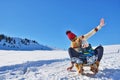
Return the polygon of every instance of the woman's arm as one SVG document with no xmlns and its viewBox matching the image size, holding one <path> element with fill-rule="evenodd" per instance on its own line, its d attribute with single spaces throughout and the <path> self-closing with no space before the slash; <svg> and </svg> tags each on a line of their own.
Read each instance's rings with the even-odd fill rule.
<svg viewBox="0 0 120 80">
<path fill-rule="evenodd" d="M 83 37 L 79 37 L 86 40 L 92 36 L 104 26 L 104 19 L 102 18 L 99 25 L 95 28 L 91 30 L 91 31 L 84 35 L 81 36 Z"/>
</svg>

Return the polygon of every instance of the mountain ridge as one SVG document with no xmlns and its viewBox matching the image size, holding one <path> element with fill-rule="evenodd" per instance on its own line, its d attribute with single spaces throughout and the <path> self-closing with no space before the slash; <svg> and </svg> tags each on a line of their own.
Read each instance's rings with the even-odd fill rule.
<svg viewBox="0 0 120 80">
<path fill-rule="evenodd" d="M 3 34 L 0 34 L 0 50 L 54 50 L 54 48 L 43 45 L 38 43 L 37 41 L 28 39 L 27 38 L 21 39 L 23 38 L 13 37 L 9 37 Z"/>
</svg>

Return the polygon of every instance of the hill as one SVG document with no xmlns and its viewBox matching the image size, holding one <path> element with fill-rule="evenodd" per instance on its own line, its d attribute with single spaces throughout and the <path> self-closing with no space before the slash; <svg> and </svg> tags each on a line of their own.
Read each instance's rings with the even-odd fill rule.
<svg viewBox="0 0 120 80">
<path fill-rule="evenodd" d="M 9 37 L 2 34 L 0 34 L 0 49 L 3 50 L 53 50 L 53 48 L 39 44 L 37 41 L 28 39 L 26 37 L 25 39 L 14 37 Z"/>
</svg>

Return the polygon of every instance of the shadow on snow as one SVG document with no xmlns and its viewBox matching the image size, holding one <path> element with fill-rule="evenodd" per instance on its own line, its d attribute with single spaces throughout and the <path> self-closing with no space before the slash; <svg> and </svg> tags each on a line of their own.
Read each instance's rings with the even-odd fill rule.
<svg viewBox="0 0 120 80">
<path fill-rule="evenodd" d="M 112 68 L 112 69 L 105 68 L 105 69 L 99 72 L 98 73 L 94 78 L 98 78 L 103 79 L 101 78 L 106 78 L 114 80 L 116 80 L 120 79 L 120 75 L 119 77 L 120 73 L 120 69 L 116 69 Z"/>
</svg>

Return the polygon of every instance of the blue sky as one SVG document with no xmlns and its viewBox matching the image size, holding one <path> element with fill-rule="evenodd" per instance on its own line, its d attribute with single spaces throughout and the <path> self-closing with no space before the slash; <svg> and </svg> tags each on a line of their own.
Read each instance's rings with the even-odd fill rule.
<svg viewBox="0 0 120 80">
<path fill-rule="evenodd" d="M 82 35 L 88 32 L 99 24 L 100 19 L 103 18 L 105 19 L 105 26 L 98 32 L 88 40 L 93 46 L 96 46 L 100 44 L 104 45 L 119 44 L 120 44 L 120 35 L 119 37 L 120 31 L 120 0 L 0 0 L 0 34 L 4 34 L 8 36 L 24 38 L 26 38 L 38 41 L 41 44 L 59 48 L 66 49 L 70 46 L 70 42 L 65 34 L 66 30 L 70 30 L 76 34 L 78 36 Z"/>
</svg>

